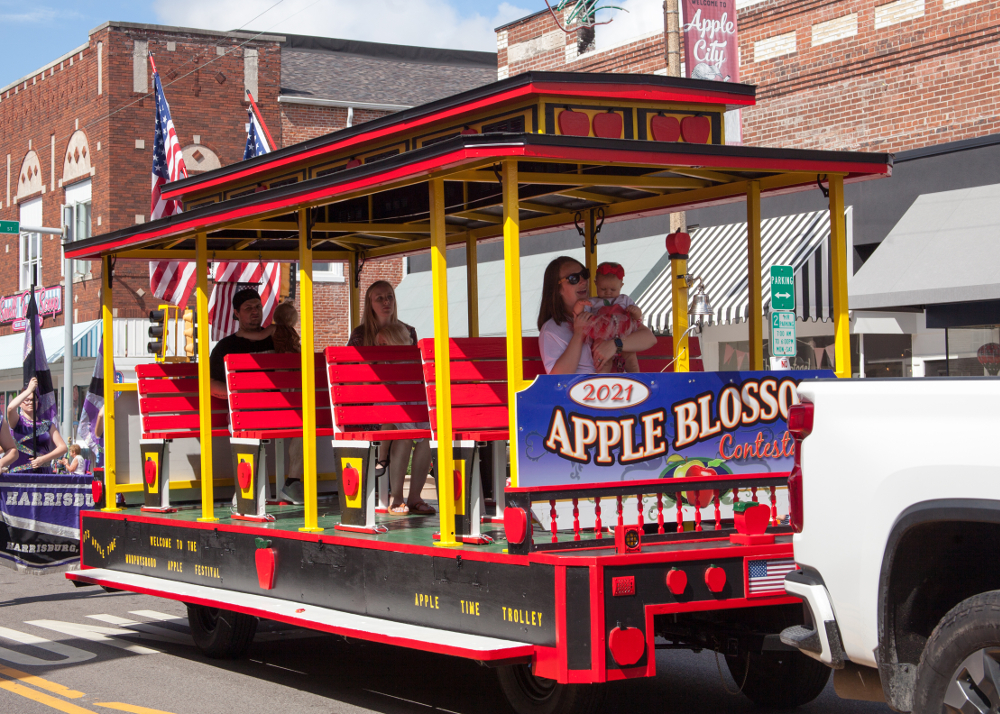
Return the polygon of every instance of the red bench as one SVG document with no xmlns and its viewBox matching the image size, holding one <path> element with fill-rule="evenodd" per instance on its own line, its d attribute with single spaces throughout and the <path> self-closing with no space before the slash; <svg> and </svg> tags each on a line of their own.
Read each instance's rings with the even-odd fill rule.
<svg viewBox="0 0 1000 714">
<path fill-rule="evenodd" d="M 673 338 L 669 336 L 659 336 L 655 346 L 644 352 L 636 353 L 641 372 L 659 372 L 663 371 L 674 372 L 673 355 Z M 700 345 L 700 338 L 696 336 L 689 336 L 688 340 L 689 350 L 689 369 L 693 372 L 703 372 L 704 370 Z"/>
<path fill-rule="evenodd" d="M 265 354 L 230 354 L 225 357 L 230 427 L 237 500 L 235 518 L 247 520 L 267 520 L 264 509 L 269 481 L 264 446 L 272 440 L 303 438 L 302 385 L 301 356 L 297 353 Z M 331 436 L 333 432 L 324 357 L 318 352 L 315 356 L 315 407 L 317 436 Z M 279 451 L 276 456 L 276 495 L 279 499 L 285 485 L 284 455 Z"/>
<path fill-rule="evenodd" d="M 423 424 L 429 420 L 420 355 L 417 346 L 385 346 L 381 347 L 328 347 L 325 352 L 333 427 L 333 441 L 336 474 L 341 480 L 341 522 L 336 528 L 373 533 L 379 529 L 375 522 L 376 504 L 376 486 L 380 443 L 394 439 L 425 439 L 431 437 L 430 429 L 422 427 L 400 430 L 394 424 L 407 423 Z M 388 472 L 383 475 L 379 510 L 386 511 L 388 506 Z"/>
<path fill-rule="evenodd" d="M 140 448 L 143 465 L 144 510 L 167 512 L 172 511 L 169 500 L 169 462 L 167 445 L 175 439 L 200 438 L 201 415 L 199 405 L 198 363 L 149 363 L 136 366 L 141 432 Z M 228 410 L 225 400 L 213 398 L 211 410 L 212 436 L 228 436 Z"/>
</svg>

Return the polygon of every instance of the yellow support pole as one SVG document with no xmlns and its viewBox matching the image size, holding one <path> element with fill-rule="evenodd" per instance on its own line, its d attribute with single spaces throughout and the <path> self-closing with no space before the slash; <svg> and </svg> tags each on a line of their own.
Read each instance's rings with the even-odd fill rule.
<svg viewBox="0 0 1000 714">
<path fill-rule="evenodd" d="M 466 242 L 467 284 L 468 330 L 469 337 L 479 337 L 478 275 L 477 240 L 469 233 Z"/>
<path fill-rule="evenodd" d="M 115 512 L 120 510 L 116 504 L 118 490 L 117 483 L 116 453 L 115 398 L 114 369 L 112 280 L 110 261 L 110 256 L 102 256 L 102 286 L 101 293 L 103 332 L 103 371 L 104 393 L 104 434 L 103 438 L 106 504 L 104 511 Z"/>
<path fill-rule="evenodd" d="M 830 234 L 834 321 L 835 325 L 835 374 L 841 378 L 850 378 L 852 374 L 850 343 L 850 322 L 849 318 L 846 231 L 844 201 L 843 176 L 829 176 Z"/>
<path fill-rule="evenodd" d="M 749 181 L 747 189 L 748 267 L 749 316 L 748 314 L 750 370 L 755 371 L 763 370 L 763 333 L 762 329 L 763 313 L 761 274 L 761 232 L 760 181 Z"/>
<path fill-rule="evenodd" d="M 352 252 L 349 260 L 348 267 L 350 274 L 348 277 L 349 295 L 349 330 L 352 331 L 360 324 L 360 304 L 359 285 L 356 283 L 358 259 L 357 253 Z"/>
<path fill-rule="evenodd" d="M 676 257 L 671 256 L 671 264 L 672 278 L 671 282 L 672 302 L 672 330 L 674 362 L 673 367 L 673 372 L 690 372 L 690 356 L 688 348 L 688 337 L 684 334 L 689 327 L 688 312 L 688 287 L 685 277 L 687 270 L 687 255 L 683 254 Z"/>
<path fill-rule="evenodd" d="M 199 232 L 196 236 L 196 310 L 197 328 L 199 337 L 197 345 L 198 352 L 200 457 L 200 472 L 202 507 L 202 516 L 197 520 L 203 522 L 217 522 L 214 512 L 214 498 L 210 366 L 210 328 L 208 320 L 208 266 L 207 233 Z"/>
<path fill-rule="evenodd" d="M 518 179 L 518 168 L 516 160 L 508 159 L 503 162 L 502 176 L 503 210 L 504 261 L 506 292 L 506 322 L 509 434 L 511 444 L 510 477 L 512 486 L 518 486 L 518 478 L 516 454 L 517 433 L 516 410 L 516 395 L 522 388 L 523 382 L 522 329 L 519 237 L 520 233 Z"/>
<path fill-rule="evenodd" d="M 298 212 L 299 236 L 299 248 L 301 331 L 302 410 L 303 418 L 303 479 L 304 501 L 304 526 L 298 529 L 302 532 L 322 532 L 323 528 L 318 527 L 318 499 L 316 437 L 315 368 L 313 280 L 311 229 L 308 224 L 308 209 L 300 208 Z"/>
<path fill-rule="evenodd" d="M 437 435 L 438 439 L 436 476 L 439 496 L 440 538 L 435 544 L 444 547 L 456 547 L 462 545 L 455 538 L 455 499 L 453 474 L 455 470 L 451 406 L 450 347 L 448 305 L 445 212 L 444 181 L 440 179 L 433 179 L 429 183 L 431 232 L 431 253 L 433 296 L 435 366 Z"/>
<path fill-rule="evenodd" d="M 596 274 L 598 265 L 596 247 L 596 220 L 595 209 L 591 209 L 587 212 L 585 226 L 585 254 L 586 266 L 590 273 L 589 284 L 589 295 L 592 297 L 596 296 Z"/>
</svg>

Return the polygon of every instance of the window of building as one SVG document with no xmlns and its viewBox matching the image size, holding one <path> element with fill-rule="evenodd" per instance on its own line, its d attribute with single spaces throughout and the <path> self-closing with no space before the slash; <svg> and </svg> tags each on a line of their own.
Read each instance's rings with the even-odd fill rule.
<svg viewBox="0 0 1000 714">
<path fill-rule="evenodd" d="M 69 242 L 81 240 L 91 237 L 92 223 L 91 224 L 92 186 L 91 181 L 87 180 L 70 185 L 65 189 L 65 204 L 63 208 L 63 222 L 67 229 L 67 238 Z M 73 261 L 73 282 L 79 282 L 92 278 L 92 272 L 91 261 Z"/>
<path fill-rule="evenodd" d="M 19 276 L 19 290 L 25 290 L 30 288 L 37 271 L 37 280 L 41 282 L 41 263 L 42 235 L 38 233 L 28 233 L 21 231 L 20 236 L 19 257 L 20 261 Z M 42 197 L 30 200 L 19 205 L 19 219 L 22 227 L 42 227 L 43 223 L 42 210 Z"/>
<path fill-rule="evenodd" d="M 341 283 L 345 282 L 345 264 L 342 262 L 316 262 L 314 265 L 313 280 L 316 282 L 326 282 Z"/>
</svg>

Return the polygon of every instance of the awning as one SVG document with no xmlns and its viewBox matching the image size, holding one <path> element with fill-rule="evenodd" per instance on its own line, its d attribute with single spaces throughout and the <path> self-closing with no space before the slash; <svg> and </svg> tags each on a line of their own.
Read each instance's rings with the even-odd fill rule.
<svg viewBox="0 0 1000 714">
<path fill-rule="evenodd" d="M 796 312 L 801 320 L 827 320 L 832 318 L 832 276 L 829 253 L 829 211 L 819 211 L 767 219 L 761 222 L 762 279 L 763 305 L 766 312 L 770 304 L 770 265 L 791 265 L 795 268 Z M 697 230 L 692 236 L 692 248 L 688 263 L 688 274 L 701 277 L 716 313 L 709 324 L 733 324 L 745 321 L 748 315 L 749 297 L 747 274 L 747 227 L 744 222 Z M 672 304 L 670 285 L 671 278 L 669 264 L 664 260 L 662 270 L 635 301 L 643 308 L 649 326 L 658 331 L 666 331 L 670 329 Z"/>
<path fill-rule="evenodd" d="M 920 195 L 867 261 L 849 281 L 849 304 L 852 309 L 884 309 L 1000 299 L 1000 184 Z"/>
<path fill-rule="evenodd" d="M 102 333 L 101 320 L 73 324 L 73 356 L 80 358 L 96 357 Z M 25 333 L 21 332 L 0 337 L 0 370 L 20 368 L 23 362 L 23 353 Z M 65 326 L 54 326 L 41 329 L 42 340 L 48 360 L 50 364 L 62 361 L 65 344 Z"/>
<path fill-rule="evenodd" d="M 648 283 L 655 256 L 665 254 L 664 234 L 611 243 L 598 243 L 598 261 L 618 261 L 626 271 L 623 292 L 635 298 L 644 283 Z M 479 330 L 481 336 L 500 336 L 506 334 L 505 313 L 506 315 L 504 264 L 502 259 L 478 264 L 479 311 Z M 407 274 L 395 290 L 399 319 L 415 327 L 419 338 L 432 337 L 434 333 L 431 271 Z M 522 294 L 522 335 L 536 335 L 538 331 L 536 323 L 541 296 L 542 278 L 546 267 L 552 259 L 565 254 L 584 263 L 585 257 L 582 248 L 523 256 L 520 261 Z M 449 330 L 452 337 L 463 337 L 468 335 L 468 312 L 466 266 L 448 268 Z"/>
</svg>

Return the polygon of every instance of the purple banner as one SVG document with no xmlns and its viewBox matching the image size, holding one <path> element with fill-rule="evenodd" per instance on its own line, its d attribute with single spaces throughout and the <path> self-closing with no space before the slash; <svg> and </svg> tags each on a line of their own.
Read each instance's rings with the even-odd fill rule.
<svg viewBox="0 0 1000 714">
<path fill-rule="evenodd" d="M 0 564 L 22 571 L 39 572 L 59 572 L 75 568 L 79 562 L 80 510 L 93 509 L 94 503 L 91 489 L 92 477 L 87 475 L 16 474 L 0 476 Z"/>
</svg>

